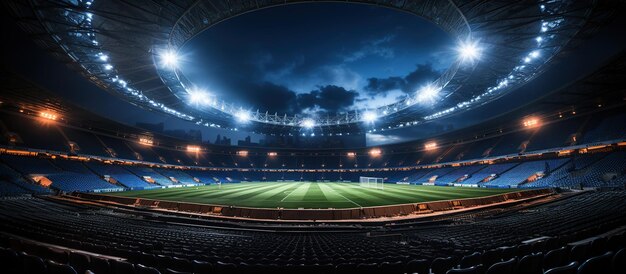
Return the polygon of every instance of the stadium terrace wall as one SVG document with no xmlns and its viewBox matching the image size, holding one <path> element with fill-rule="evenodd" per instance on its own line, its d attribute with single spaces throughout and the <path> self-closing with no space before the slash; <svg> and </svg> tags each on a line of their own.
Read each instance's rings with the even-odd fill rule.
<svg viewBox="0 0 626 274">
<path fill-rule="evenodd" d="M 534 189 L 522 191 L 477 198 L 473 198 L 452 200 L 384 206 L 342 209 L 285 209 L 257 208 L 189 203 L 138 198 L 120 197 L 101 194 L 85 193 L 74 193 L 75 196 L 83 199 L 107 202 L 137 207 L 203 214 L 210 216 L 217 216 L 264 220 L 318 221 L 323 220 L 335 221 L 342 220 L 356 220 L 376 218 L 406 216 L 412 214 L 419 214 L 448 211 L 454 209 L 468 208 L 499 203 L 507 201 L 538 197 L 553 194 L 554 189 Z"/>
</svg>

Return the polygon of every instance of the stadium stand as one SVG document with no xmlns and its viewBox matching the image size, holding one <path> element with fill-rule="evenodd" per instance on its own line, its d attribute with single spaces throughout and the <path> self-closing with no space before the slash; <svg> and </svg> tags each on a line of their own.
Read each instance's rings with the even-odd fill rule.
<svg viewBox="0 0 626 274">
<path fill-rule="evenodd" d="M 128 188 L 134 189 L 138 189 L 149 188 L 154 186 L 143 180 L 136 175 L 127 170 L 123 167 L 112 164 L 108 164 L 92 162 L 88 162 L 84 164 L 91 170 L 95 173 L 102 177 L 110 177 L 114 179 L 119 183 L 124 186 Z"/>
<path fill-rule="evenodd" d="M 123 168 L 125 168 L 136 175 L 141 178 L 148 177 L 158 184 L 163 186 L 167 186 L 172 185 L 175 183 L 173 181 L 159 173 L 153 169 L 148 167 L 130 166 L 126 166 Z"/>
<path fill-rule="evenodd" d="M 535 210 L 497 216 L 477 222 L 447 226 L 426 227 L 419 230 L 397 230 L 403 240 L 398 241 L 366 236 L 360 233 L 276 233 L 189 226 L 170 224 L 76 206 L 59 204 L 35 198 L 25 199 L 0 200 L 0 228 L 14 236 L 0 235 L 0 252 L 5 268 L 20 271 L 34 267 L 51 269 L 52 262 L 62 265 L 68 265 L 78 271 L 88 270 L 123 273 L 121 269 L 156 269 L 162 273 L 189 272 L 200 273 L 200 268 L 219 273 L 411 273 L 425 269 L 432 273 L 449 273 L 475 267 L 494 274 L 497 268 L 510 267 L 513 273 L 554 273 L 554 269 L 576 262 L 580 273 L 621 273 L 626 239 L 623 229 L 610 234 L 602 234 L 624 222 L 626 215 L 623 201 L 626 197 L 622 191 L 601 192 L 588 192 L 538 206 Z M 22 258 L 34 265 L 7 258 Z M 480 217 L 467 213 L 464 218 L 475 219 Z M 15 237 L 26 235 L 36 242 Z M 78 231 L 92 231 L 89 236 Z M 600 265 L 593 261 L 607 261 Z"/>
<path fill-rule="evenodd" d="M 51 174 L 46 177 L 52 182 L 51 187 L 59 190 L 68 192 L 77 191 L 121 191 L 125 189 L 123 187 L 114 185 L 107 182 L 95 175 L 91 174 L 84 174 L 69 172 L 63 172 L 61 173 Z"/>
</svg>

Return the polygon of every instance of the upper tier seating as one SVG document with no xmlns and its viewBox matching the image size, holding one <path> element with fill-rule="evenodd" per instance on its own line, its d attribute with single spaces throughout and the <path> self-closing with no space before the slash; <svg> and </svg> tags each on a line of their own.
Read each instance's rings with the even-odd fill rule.
<svg viewBox="0 0 626 274">
<path fill-rule="evenodd" d="M 27 157 L 8 155 L 0 155 L 0 159 L 5 163 L 13 168 L 26 175 L 35 174 L 40 174 L 42 175 L 60 172 L 62 170 L 55 166 L 47 159 L 32 157 Z"/>
</svg>

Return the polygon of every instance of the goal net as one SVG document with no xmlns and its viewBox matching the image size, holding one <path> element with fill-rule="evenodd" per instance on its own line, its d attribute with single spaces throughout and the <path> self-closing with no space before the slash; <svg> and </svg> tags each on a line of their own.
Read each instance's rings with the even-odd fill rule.
<svg viewBox="0 0 626 274">
<path fill-rule="evenodd" d="M 361 176 L 360 179 L 360 186 L 363 187 L 379 189 L 384 189 L 383 178 L 371 177 L 365 177 Z"/>
</svg>

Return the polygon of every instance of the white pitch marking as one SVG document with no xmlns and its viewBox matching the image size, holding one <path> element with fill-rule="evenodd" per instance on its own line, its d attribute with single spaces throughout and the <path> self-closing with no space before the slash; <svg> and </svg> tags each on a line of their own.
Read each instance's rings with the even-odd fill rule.
<svg viewBox="0 0 626 274">
<path fill-rule="evenodd" d="M 363 207 L 361 205 L 355 202 L 341 194 L 331 187 L 329 185 L 328 188 L 329 188 L 338 195 L 342 197 L 352 203 L 359 207 Z"/>
<path fill-rule="evenodd" d="M 301 187 L 303 187 L 301 186 L 303 185 L 299 186 L 295 189 L 288 193 L 290 194 L 286 195 L 283 199 L 282 198 L 280 202 L 282 202 L 293 193 L 296 192 L 297 189 Z"/>
</svg>

